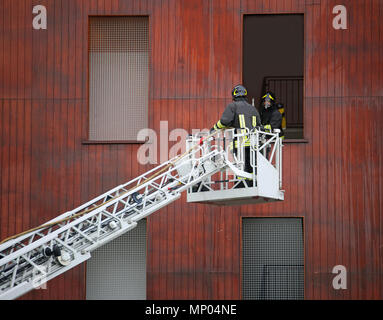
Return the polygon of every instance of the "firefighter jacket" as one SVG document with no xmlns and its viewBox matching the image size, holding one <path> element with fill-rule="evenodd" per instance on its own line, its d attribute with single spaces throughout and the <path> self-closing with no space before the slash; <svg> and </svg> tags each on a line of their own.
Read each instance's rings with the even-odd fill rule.
<svg viewBox="0 0 383 320">
<path fill-rule="evenodd" d="M 260 126 L 261 124 L 260 114 L 256 108 L 248 103 L 244 98 L 235 100 L 228 105 L 224 111 L 222 115 L 220 120 L 213 126 L 214 130 L 230 128 L 247 128 L 250 130 L 257 126 Z M 250 146 L 250 139 L 245 135 L 243 140 L 244 146 Z M 238 146 L 238 142 L 235 138 L 235 148 L 239 147 Z M 231 143 L 231 148 L 233 147 Z"/>
<path fill-rule="evenodd" d="M 251 105 L 244 99 L 240 99 L 232 102 L 227 106 L 222 115 L 220 120 L 214 125 L 214 130 L 229 128 L 249 128 L 250 130 L 255 127 L 261 125 L 261 120 L 260 115 L 258 111 L 255 107 Z"/>
<path fill-rule="evenodd" d="M 260 113 L 261 117 L 261 122 L 265 129 L 270 131 L 271 132 L 275 129 L 280 129 L 281 131 L 280 136 L 283 140 L 284 136 L 284 132 L 282 128 L 282 115 L 278 109 L 277 108 L 275 104 L 268 108 L 269 109 L 262 108 Z"/>
</svg>

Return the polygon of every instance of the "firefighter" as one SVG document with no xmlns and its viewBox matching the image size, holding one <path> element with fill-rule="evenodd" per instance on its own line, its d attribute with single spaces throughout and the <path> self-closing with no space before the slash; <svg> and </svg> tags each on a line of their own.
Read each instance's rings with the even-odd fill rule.
<svg viewBox="0 0 383 320">
<path fill-rule="evenodd" d="M 236 85 L 232 90 L 232 97 L 233 101 L 227 106 L 222 115 L 220 120 L 215 124 L 212 129 L 216 130 L 220 129 L 231 128 L 247 128 L 251 129 L 261 124 L 261 118 L 259 113 L 257 109 L 247 102 L 247 91 L 245 87 L 241 85 Z"/>
<path fill-rule="evenodd" d="M 233 101 L 228 104 L 221 117 L 219 121 L 215 123 L 211 131 L 220 129 L 233 128 L 239 129 L 243 128 L 247 128 L 250 130 L 261 125 L 261 118 L 259 113 L 257 109 L 253 106 L 247 102 L 247 92 L 246 88 L 242 85 L 236 85 L 232 90 L 232 97 Z M 250 142 L 248 137 L 244 144 L 245 146 L 245 171 L 249 173 L 254 172 L 250 164 Z M 236 154 L 237 145 L 237 141 L 235 141 L 234 154 Z"/>
<path fill-rule="evenodd" d="M 278 102 L 277 107 L 278 111 L 280 112 L 282 116 L 282 120 L 281 127 L 283 131 L 281 132 L 285 132 L 286 128 L 286 123 L 285 108 L 283 104 L 279 103 Z M 285 136 L 282 136 L 282 140 L 284 137 Z"/>
<path fill-rule="evenodd" d="M 275 99 L 275 95 L 271 92 L 267 91 L 261 100 L 260 112 L 261 118 L 261 122 L 264 127 L 266 131 L 271 132 L 275 129 L 280 129 L 280 136 L 283 140 L 284 136 L 284 132 L 282 126 L 282 119 L 283 117 L 281 113 L 278 109 Z"/>
</svg>

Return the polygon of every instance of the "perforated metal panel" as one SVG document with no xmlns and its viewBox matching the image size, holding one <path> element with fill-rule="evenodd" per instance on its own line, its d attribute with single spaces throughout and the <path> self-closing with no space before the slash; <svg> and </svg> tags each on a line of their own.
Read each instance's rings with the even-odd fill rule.
<svg viewBox="0 0 383 320">
<path fill-rule="evenodd" d="M 243 260 L 243 272 L 242 293 L 243 299 L 264 299 L 268 300 L 291 299 L 304 299 L 304 263 L 303 232 L 302 219 L 296 218 L 245 218 L 243 221 L 243 250 L 242 254 Z"/>
<path fill-rule="evenodd" d="M 129 300 L 141 300 L 146 299 L 146 220 L 140 220 L 136 228 L 130 231 L 118 238 L 94 251 L 91 258 L 87 263 L 86 288 L 86 298 L 89 300 L 102 300 L 111 299 L 116 300 L 120 299 Z"/>
<path fill-rule="evenodd" d="M 94 140 L 136 140 L 138 131 L 148 126 L 148 106 L 149 56 L 149 46 L 148 17 L 91 17 L 89 28 L 89 116 L 90 126 L 89 139 Z"/>
</svg>

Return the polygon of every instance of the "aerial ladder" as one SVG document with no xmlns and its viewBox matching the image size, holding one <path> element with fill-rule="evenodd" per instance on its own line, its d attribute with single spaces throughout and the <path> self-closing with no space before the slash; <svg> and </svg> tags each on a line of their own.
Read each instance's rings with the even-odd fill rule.
<svg viewBox="0 0 383 320">
<path fill-rule="evenodd" d="M 282 188 L 282 141 L 277 130 L 271 134 L 257 129 L 237 132 L 233 129 L 216 131 L 212 133 L 204 132 L 189 136 L 186 142 L 186 152 L 163 163 L 127 183 L 120 185 L 71 211 L 66 212 L 42 225 L 0 241 L 0 299 L 15 299 L 38 287 L 89 259 L 93 251 L 136 227 L 139 221 L 180 198 L 183 191 L 187 191 L 187 202 L 221 205 L 234 205 L 284 200 L 284 192 Z M 250 160 L 253 173 L 244 172 L 245 150 L 250 151 Z M 245 140 L 250 140 L 250 148 L 245 148 Z M 234 142 L 238 143 L 234 152 Z"/>
</svg>

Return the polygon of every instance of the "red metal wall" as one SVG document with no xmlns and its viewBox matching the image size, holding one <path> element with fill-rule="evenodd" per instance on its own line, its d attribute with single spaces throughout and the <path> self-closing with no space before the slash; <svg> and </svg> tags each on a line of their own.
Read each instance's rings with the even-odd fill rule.
<svg viewBox="0 0 383 320">
<path fill-rule="evenodd" d="M 333 0 L 161 0 L 17 0 L 2 0 L 0 4 L 0 191 L 0 239 L 42 223 L 143 172 L 148 168 L 137 164 L 136 153 L 140 144 L 86 144 L 88 126 L 87 15 L 149 15 L 151 50 L 149 125 L 158 131 L 160 120 L 169 120 L 169 131 L 175 128 L 210 128 L 229 101 L 232 86 L 242 81 L 242 20 L 244 14 L 277 13 L 305 13 L 304 127 L 306 143 L 286 143 L 283 162 L 285 199 L 282 203 L 224 208 L 187 204 L 185 197 L 148 218 L 147 295 L 148 299 L 239 299 L 241 295 L 240 241 L 241 217 L 304 217 L 305 251 L 305 298 L 310 299 L 383 299 L 382 260 L 382 190 L 383 118 L 382 113 L 383 91 L 383 0 L 342 1 L 348 10 L 348 30 L 332 29 L 332 8 L 339 3 Z M 85 299 L 85 267 L 81 266 L 48 283 L 48 290 L 39 290 L 25 296 L 34 299 Z M 48 30 L 32 30 L 32 7 L 39 4 L 47 6 Z M 333 290 L 331 269 L 338 264 L 344 265 L 348 272 L 347 290 Z"/>
</svg>

